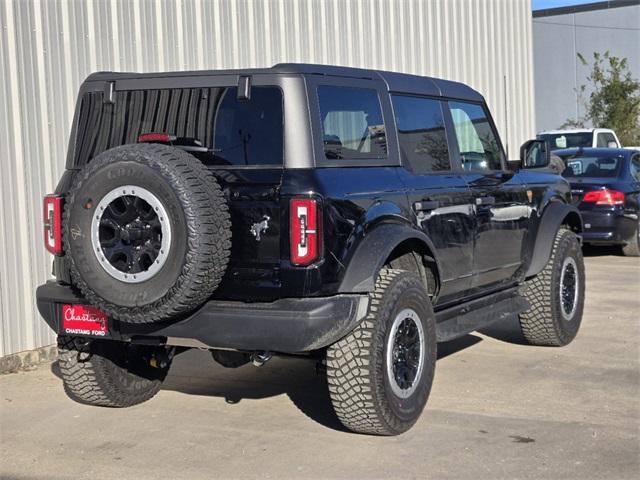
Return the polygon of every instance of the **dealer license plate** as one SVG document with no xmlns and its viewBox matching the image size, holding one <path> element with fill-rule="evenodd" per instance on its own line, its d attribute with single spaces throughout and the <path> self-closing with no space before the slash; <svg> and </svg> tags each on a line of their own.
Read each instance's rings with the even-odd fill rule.
<svg viewBox="0 0 640 480">
<path fill-rule="evenodd" d="M 62 307 L 62 329 L 63 333 L 71 335 L 107 336 L 108 332 L 108 317 L 106 313 L 96 308 L 82 305 L 72 304 L 64 304 Z"/>
</svg>

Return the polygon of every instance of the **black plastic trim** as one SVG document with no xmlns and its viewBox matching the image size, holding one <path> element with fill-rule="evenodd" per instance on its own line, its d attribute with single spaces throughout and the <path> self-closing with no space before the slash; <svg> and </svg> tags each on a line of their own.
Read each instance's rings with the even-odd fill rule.
<svg viewBox="0 0 640 480">
<path fill-rule="evenodd" d="M 109 338 L 126 341 L 149 341 L 168 344 L 200 346 L 211 348 L 247 350 L 266 350 L 285 353 L 298 353 L 316 350 L 335 342 L 351 331 L 366 314 L 368 305 L 368 295 L 337 295 L 329 297 L 289 298 L 263 303 L 248 303 L 237 301 L 210 301 L 186 318 L 172 322 L 145 324 L 127 324 L 110 319 Z M 81 304 L 86 303 L 80 295 L 69 286 L 50 281 L 38 287 L 36 294 L 38 309 L 49 326 L 57 333 L 61 333 L 61 304 Z"/>
<path fill-rule="evenodd" d="M 502 291 L 436 312 L 436 338 L 439 343 L 452 340 L 511 316 L 524 312 L 530 308 L 530 304 L 524 297 L 520 296 L 517 287 Z"/>
<path fill-rule="evenodd" d="M 433 254 L 435 249 L 430 239 L 422 232 L 405 225 L 389 223 L 379 226 L 367 233 L 350 260 L 338 292 L 350 293 L 355 292 L 372 292 L 375 287 L 375 279 L 384 262 L 396 247 L 406 240 L 414 239 L 423 243 L 428 251 Z M 441 285 L 439 274 L 441 270 L 437 258 L 435 258 L 438 274 L 436 280 L 437 285 Z"/>
<path fill-rule="evenodd" d="M 569 215 L 574 215 L 580 222 L 580 232 L 582 232 L 582 218 L 578 210 L 575 206 L 556 201 L 551 203 L 543 210 L 542 215 L 536 235 L 534 244 L 534 248 L 530 263 L 525 275 L 527 277 L 534 276 L 542 270 L 548 261 L 550 257 L 553 244 L 557 231 Z"/>
</svg>

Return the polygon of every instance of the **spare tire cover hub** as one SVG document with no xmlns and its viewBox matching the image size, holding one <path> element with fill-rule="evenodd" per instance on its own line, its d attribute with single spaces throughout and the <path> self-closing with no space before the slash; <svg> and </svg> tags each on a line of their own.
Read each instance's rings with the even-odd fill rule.
<svg viewBox="0 0 640 480">
<path fill-rule="evenodd" d="M 162 203 L 153 193 L 142 187 L 133 185 L 124 185 L 111 190 L 102 198 L 96 208 L 91 227 L 91 238 L 93 250 L 102 268 L 112 277 L 127 283 L 137 283 L 145 281 L 157 274 L 166 262 L 171 244 L 172 231 L 166 210 Z"/>
</svg>

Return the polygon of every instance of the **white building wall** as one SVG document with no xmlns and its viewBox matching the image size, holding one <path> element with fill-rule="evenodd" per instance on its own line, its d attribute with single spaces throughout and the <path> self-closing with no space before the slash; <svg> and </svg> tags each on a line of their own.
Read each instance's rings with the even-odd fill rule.
<svg viewBox="0 0 640 480">
<path fill-rule="evenodd" d="M 0 356 L 35 348 L 54 342 L 54 337 L 38 315 L 34 297 L 35 287 L 49 278 L 51 259 L 42 246 L 41 197 L 53 189 L 62 172 L 77 88 L 89 73 L 100 70 L 140 71 L 266 67 L 281 62 L 321 63 L 390 70 L 441 77 L 468 83 L 486 96 L 497 124 L 512 153 L 516 155 L 519 144 L 534 133 L 530 0 L 239 0 L 215 1 L 181 0 L 170 1 L 136 0 L 5 0 L 0 3 L 0 269 Z"/>
</svg>

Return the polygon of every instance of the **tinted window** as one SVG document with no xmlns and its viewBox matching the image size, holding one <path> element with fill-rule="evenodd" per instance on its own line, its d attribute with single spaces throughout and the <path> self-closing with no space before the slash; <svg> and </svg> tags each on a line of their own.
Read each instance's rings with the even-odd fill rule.
<svg viewBox="0 0 640 480">
<path fill-rule="evenodd" d="M 236 166 L 253 165 L 276 165 L 281 166 L 283 162 L 283 119 L 282 94 L 279 88 L 254 86 L 251 90 L 251 96 L 249 100 L 237 100 L 237 88 L 226 88 L 216 112 L 214 126 L 214 139 L 213 143 L 214 155 L 211 163 L 221 165 L 232 165 Z"/>
<path fill-rule="evenodd" d="M 617 143 L 613 134 L 608 132 L 603 132 L 605 133 L 599 133 L 598 136 L 597 143 L 597 147 L 606 148 L 608 148 L 608 144 L 611 142 L 615 143 L 617 147 Z"/>
<path fill-rule="evenodd" d="M 318 86 L 318 93 L 323 134 L 323 142 L 325 154 L 328 159 L 351 159 L 386 158 L 387 152 L 385 130 L 378 93 L 374 89 L 328 86 Z"/>
<path fill-rule="evenodd" d="M 451 113 L 460 150 L 462 166 L 464 170 L 501 170 L 503 153 L 499 145 L 497 137 L 481 105 L 459 102 L 448 102 Z"/>
<path fill-rule="evenodd" d="M 569 157 L 564 159 L 566 168 L 561 175 L 572 178 L 579 177 L 611 178 L 616 176 L 623 158 L 622 156 L 610 156 L 606 157 Z"/>
<path fill-rule="evenodd" d="M 636 181 L 640 182 L 640 154 L 635 154 L 630 161 L 631 173 L 633 177 Z"/>
<path fill-rule="evenodd" d="M 579 147 L 583 147 L 585 148 L 592 147 L 593 143 L 593 134 L 590 132 L 583 132 L 581 133 L 546 134 L 538 135 L 538 138 L 546 140 L 550 145 L 550 149 L 559 149 Z"/>
<path fill-rule="evenodd" d="M 409 166 L 414 172 L 420 174 L 451 169 L 443 115 L 440 101 L 431 99 L 394 95 L 392 98 L 402 158 L 404 164 Z"/>
</svg>

